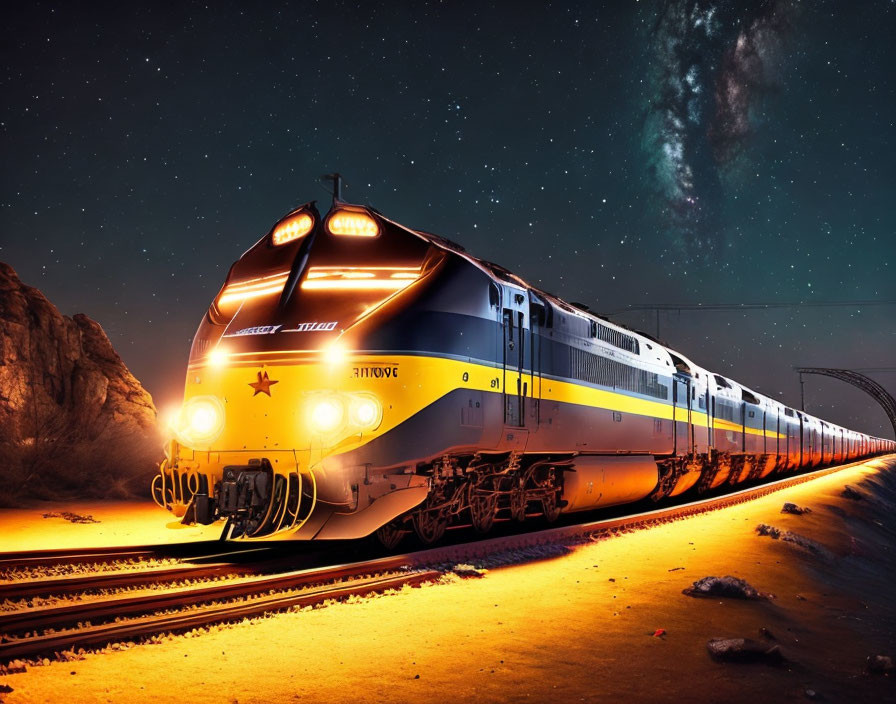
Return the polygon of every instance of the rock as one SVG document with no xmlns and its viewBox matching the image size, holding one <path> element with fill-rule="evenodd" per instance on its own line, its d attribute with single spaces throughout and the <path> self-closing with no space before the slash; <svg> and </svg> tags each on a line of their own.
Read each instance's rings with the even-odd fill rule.
<svg viewBox="0 0 896 704">
<path fill-rule="evenodd" d="M 884 655 L 875 655 L 867 657 L 866 661 L 866 671 L 873 674 L 888 674 L 893 672 L 894 668 L 894 663 L 892 657 Z"/>
<path fill-rule="evenodd" d="M 16 495 L 46 498 L 123 495 L 146 485 L 161 454 L 161 440 L 156 423 L 156 410 L 150 396 L 121 360 L 99 324 L 83 315 L 65 316 L 37 289 L 24 285 L 10 266 L 0 262 L 0 450 L 4 458 L 4 495 L 0 500 L 14 504 Z"/>
<path fill-rule="evenodd" d="M 693 583 L 693 586 L 682 591 L 685 595 L 697 597 L 708 596 L 717 597 L 726 597 L 746 599 L 759 599 L 767 597 L 755 589 L 745 581 L 737 577 L 727 576 L 720 578 L 712 576 L 707 576 Z"/>
<path fill-rule="evenodd" d="M 756 532 L 761 536 L 768 536 L 773 539 L 777 539 L 781 536 L 781 531 L 775 527 L 764 524 L 759 524 L 756 528 Z"/>
<path fill-rule="evenodd" d="M 796 533 L 789 531 L 782 531 L 776 527 L 765 524 L 759 524 L 756 528 L 756 532 L 761 536 L 767 536 L 773 539 L 777 539 L 795 544 L 825 558 L 833 559 L 833 555 L 829 550 L 819 543 L 811 539 Z"/>
<path fill-rule="evenodd" d="M 864 499 L 863 495 L 847 484 L 842 491 L 841 496 L 851 500 L 856 500 L 856 501 Z"/>
<path fill-rule="evenodd" d="M 784 513 L 796 515 L 800 515 L 811 512 L 811 509 L 807 507 L 800 507 L 795 504 L 789 502 L 785 502 L 782 507 L 781 513 Z"/>
<path fill-rule="evenodd" d="M 713 638 L 708 641 L 707 648 L 710 654 L 714 659 L 732 662 L 762 662 L 768 664 L 777 664 L 782 662 L 784 658 L 778 645 L 770 645 L 746 638 Z"/>
<path fill-rule="evenodd" d="M 10 693 L 14 691 L 13 687 L 10 686 L 5 684 L 0 684 L 0 694 L 5 694 Z"/>
<path fill-rule="evenodd" d="M 450 571 L 461 577 L 474 578 L 482 577 L 487 574 L 488 570 L 477 567 L 473 565 L 464 563 L 455 565 Z"/>
</svg>

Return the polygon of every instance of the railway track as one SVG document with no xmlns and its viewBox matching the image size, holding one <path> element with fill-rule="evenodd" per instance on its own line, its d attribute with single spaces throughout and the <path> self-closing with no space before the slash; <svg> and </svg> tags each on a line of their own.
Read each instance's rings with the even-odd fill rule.
<svg viewBox="0 0 896 704">
<path fill-rule="evenodd" d="M 317 604 L 327 600 L 371 593 L 435 580 L 458 563 L 485 558 L 508 551 L 588 540 L 594 537 L 677 520 L 744 502 L 857 465 L 865 461 L 823 469 L 723 495 L 637 513 L 583 523 L 432 548 L 410 553 L 335 565 L 328 565 L 208 584 L 172 588 L 137 596 L 122 594 L 86 601 L 0 613 L 0 663 L 115 642 L 128 641 L 155 634 L 181 631 L 294 607 Z M 210 565 L 204 569 L 225 569 L 233 565 Z M 188 574 L 186 565 L 178 574 Z"/>
<path fill-rule="evenodd" d="M 144 587 L 164 582 L 180 582 L 190 580 L 201 580 L 224 576 L 238 576 L 259 573 L 280 563 L 293 563 L 297 560 L 293 557 L 244 565 L 225 562 L 206 564 L 179 564 L 171 567 L 149 568 L 141 570 L 114 571 L 96 574 L 80 574 L 51 578 L 44 578 L 0 583 L 0 600 L 20 600 L 105 590 L 128 589 Z"/>
<path fill-rule="evenodd" d="M 257 546 L 248 547 L 244 544 L 224 543 L 217 541 L 196 541 L 198 542 L 147 545 L 124 547 L 120 546 L 76 549 L 68 548 L 33 551 L 0 552 L 0 570 L 7 570 L 34 567 L 46 567 L 60 565 L 90 564 L 168 559 L 193 559 L 225 554 L 229 556 L 267 550 L 269 548 Z"/>
</svg>

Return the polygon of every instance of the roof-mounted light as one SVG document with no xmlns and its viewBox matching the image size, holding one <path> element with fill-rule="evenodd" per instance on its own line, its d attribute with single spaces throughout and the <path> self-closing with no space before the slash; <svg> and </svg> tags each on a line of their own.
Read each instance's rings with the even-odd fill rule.
<svg viewBox="0 0 896 704">
<path fill-rule="evenodd" d="M 332 235 L 355 237 L 375 237 L 379 235 L 379 226 L 374 218 L 364 211 L 341 209 L 332 213 L 327 220 L 327 229 Z"/>
<path fill-rule="evenodd" d="M 277 224 L 272 234 L 272 241 L 275 246 L 283 245 L 299 239 L 305 236 L 312 230 L 314 223 L 312 216 L 306 212 L 301 212 Z"/>
<path fill-rule="evenodd" d="M 304 290 L 372 290 L 397 291 L 407 287 L 420 277 L 420 268 L 399 266 L 393 267 L 341 267 L 311 267 L 300 287 Z"/>
<path fill-rule="evenodd" d="M 234 309 L 247 300 L 281 293 L 290 273 L 287 271 L 267 276 L 233 282 L 227 285 L 216 300 L 216 306 L 223 311 Z"/>
</svg>

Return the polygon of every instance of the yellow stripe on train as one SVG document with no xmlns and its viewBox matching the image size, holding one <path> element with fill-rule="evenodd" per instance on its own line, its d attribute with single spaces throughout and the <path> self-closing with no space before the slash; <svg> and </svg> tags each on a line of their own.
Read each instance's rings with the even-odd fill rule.
<svg viewBox="0 0 896 704">
<path fill-rule="evenodd" d="M 622 392 L 599 389 L 575 383 L 510 371 L 480 363 L 427 355 L 350 355 L 336 362 L 322 362 L 319 356 L 285 351 L 241 357 L 232 356 L 225 365 L 193 365 L 189 368 L 185 395 L 187 399 L 200 395 L 213 394 L 223 399 L 227 408 L 229 429 L 221 439 L 220 447 L 269 447 L 275 437 L 293 436 L 295 449 L 311 447 L 312 440 L 295 436 L 302 425 L 297 407 L 303 394 L 322 390 L 342 392 L 373 392 L 384 404 L 383 421 L 377 429 L 343 439 L 331 451 L 343 452 L 372 441 L 457 388 L 502 394 L 505 385 L 515 391 L 518 381 L 529 397 L 540 397 L 546 400 L 673 421 L 673 406 L 666 402 L 635 397 Z M 269 386 L 271 397 L 256 393 L 253 384 L 265 371 L 276 385 Z M 716 418 L 715 429 L 743 432 L 742 425 Z M 709 419 L 706 413 L 691 410 L 691 422 L 706 428 Z M 781 438 L 777 433 L 747 427 L 747 434 Z M 676 408 L 675 419 L 682 422 L 687 418 L 688 409 Z"/>
</svg>

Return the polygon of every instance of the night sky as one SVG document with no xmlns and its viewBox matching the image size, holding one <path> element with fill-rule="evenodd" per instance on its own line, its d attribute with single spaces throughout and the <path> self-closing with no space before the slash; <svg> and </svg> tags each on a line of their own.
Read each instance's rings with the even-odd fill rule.
<svg viewBox="0 0 896 704">
<path fill-rule="evenodd" d="M 18 4 L 6 13 L 2 36 L 2 192 L 0 196 L 0 256 L 69 315 L 82 311 L 101 323 L 126 362 L 163 407 L 179 399 L 191 336 L 232 262 L 290 208 L 316 197 L 325 210 L 330 200 L 318 176 L 338 169 L 346 178 L 346 200 L 372 204 L 391 218 L 455 239 L 473 253 L 502 264 L 543 289 L 609 314 L 636 303 L 896 300 L 896 4 L 891 1 L 642 2 L 596 3 L 312 3 Z M 800 403 L 794 364 L 869 369 L 896 366 L 896 305 L 662 314 L 660 336 L 694 360 L 794 406 Z M 892 438 L 886 415 L 865 396 L 840 382 L 809 377 L 805 388 L 808 411 L 850 427 Z M 614 319 L 655 333 L 654 315 L 628 312 Z M 870 373 L 896 394 L 896 372 Z"/>
</svg>

